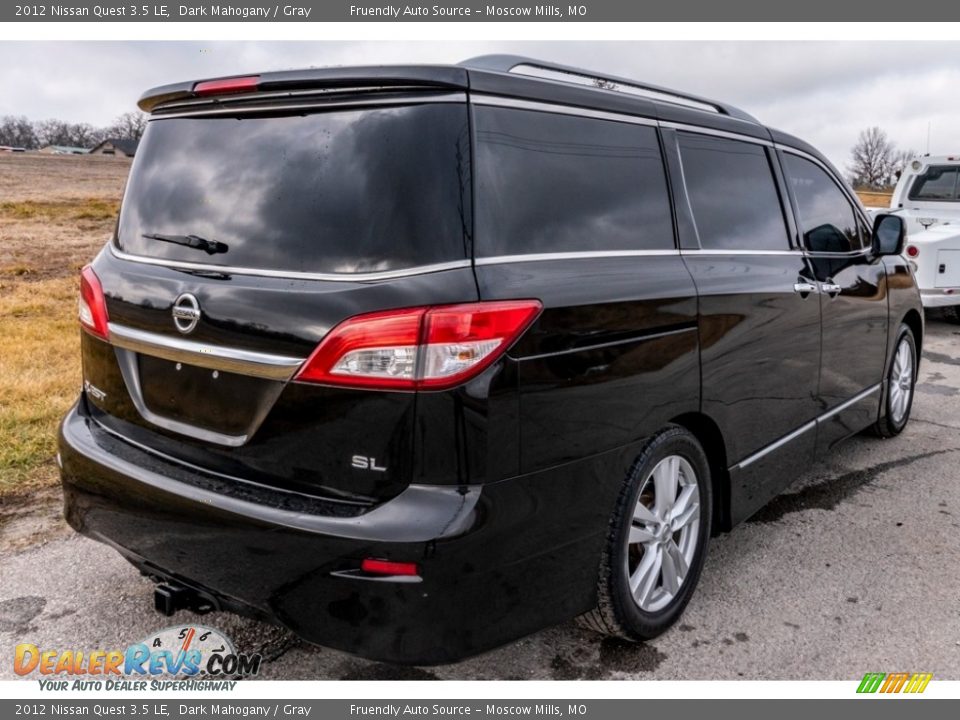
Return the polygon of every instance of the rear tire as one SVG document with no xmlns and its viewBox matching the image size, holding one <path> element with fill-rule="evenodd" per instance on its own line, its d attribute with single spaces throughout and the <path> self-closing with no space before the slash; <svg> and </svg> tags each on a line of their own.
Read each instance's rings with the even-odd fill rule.
<svg viewBox="0 0 960 720">
<path fill-rule="evenodd" d="M 888 364 L 886 383 L 886 395 L 884 399 L 883 413 L 874 426 L 874 433 L 883 438 L 890 438 L 900 434 L 906 426 L 909 420 L 915 391 L 918 363 L 915 339 L 911 330 L 906 324 L 901 324 L 898 330 L 892 356 Z"/>
<path fill-rule="evenodd" d="M 685 428 L 670 426 L 658 432 L 647 442 L 625 480 L 609 525 L 609 533 L 600 564 L 597 607 L 580 618 L 581 624 L 595 631 L 633 641 L 649 640 L 661 634 L 677 621 L 693 594 L 705 559 L 711 525 L 713 497 L 709 464 L 700 443 Z"/>
</svg>

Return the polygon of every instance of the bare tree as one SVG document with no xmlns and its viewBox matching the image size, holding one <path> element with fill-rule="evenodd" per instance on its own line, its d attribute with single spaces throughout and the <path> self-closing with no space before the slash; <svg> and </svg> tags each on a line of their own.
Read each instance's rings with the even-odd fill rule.
<svg viewBox="0 0 960 720">
<path fill-rule="evenodd" d="M 71 145 L 78 147 L 91 148 L 100 142 L 103 137 L 103 130 L 94 127 L 86 123 L 70 124 L 70 131 Z"/>
<path fill-rule="evenodd" d="M 147 114 L 137 111 L 123 113 L 115 119 L 112 125 L 104 130 L 104 136 L 113 138 L 136 140 L 140 139 L 146 127 L 147 121 Z"/>
<path fill-rule="evenodd" d="M 50 119 L 33 124 L 38 146 L 56 145 L 89 148 L 96 144 L 102 139 L 103 131 L 96 128 L 86 123 L 71 123 L 55 119 Z"/>
<path fill-rule="evenodd" d="M 896 158 L 896 147 L 881 128 L 874 126 L 860 132 L 857 142 L 851 150 L 851 163 L 848 169 L 853 186 L 873 190 L 881 189 L 887 186 L 893 173 L 893 168 Z"/>
<path fill-rule="evenodd" d="M 52 119 L 35 122 L 34 126 L 39 146 L 58 145 L 64 146 L 71 145 L 71 137 L 70 124 L 64 121 Z"/>
<path fill-rule="evenodd" d="M 33 125 L 25 116 L 4 116 L 0 121 L 0 145 L 33 149 L 38 148 L 38 139 Z"/>
</svg>

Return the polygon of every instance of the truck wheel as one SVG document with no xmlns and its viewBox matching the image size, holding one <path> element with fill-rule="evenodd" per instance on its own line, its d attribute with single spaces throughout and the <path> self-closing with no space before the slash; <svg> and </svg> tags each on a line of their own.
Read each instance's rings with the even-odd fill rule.
<svg viewBox="0 0 960 720">
<path fill-rule="evenodd" d="M 712 488 L 708 460 L 698 440 L 684 428 L 672 426 L 660 431 L 649 440 L 625 480 L 610 522 L 608 539 L 601 559 L 598 583 L 598 607 L 581 617 L 581 624 L 598 632 L 634 641 L 654 638 L 666 630 L 679 618 L 695 589 L 704 561 L 711 528 L 712 506 Z"/>
<path fill-rule="evenodd" d="M 914 394 L 918 364 L 915 339 L 911 330 L 906 324 L 901 324 L 897 332 L 897 336 L 887 373 L 886 394 L 883 412 L 874 427 L 874 433 L 883 438 L 894 437 L 902 432 L 909 420 Z"/>
</svg>

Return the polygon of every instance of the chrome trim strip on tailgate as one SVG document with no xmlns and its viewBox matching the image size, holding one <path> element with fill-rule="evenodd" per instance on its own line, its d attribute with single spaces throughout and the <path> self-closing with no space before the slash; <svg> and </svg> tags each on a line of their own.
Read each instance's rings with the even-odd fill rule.
<svg viewBox="0 0 960 720">
<path fill-rule="evenodd" d="M 116 347 L 168 360 L 211 369 L 280 381 L 289 380 L 306 358 L 277 355 L 241 349 L 214 345 L 144 331 L 113 323 L 108 323 L 109 342 Z"/>
<path fill-rule="evenodd" d="M 287 279 L 328 281 L 361 283 L 415 276 L 455 269 L 470 268 L 472 264 L 471 260 L 466 259 L 427 265 L 422 265 L 400 270 L 347 273 L 320 273 L 278 270 L 259 268 L 224 266 L 207 263 L 170 260 L 143 256 L 125 252 L 115 247 L 112 242 L 107 245 L 111 254 L 120 259 L 139 263 L 192 271 L 221 273 L 225 275 L 246 275 Z"/>
</svg>

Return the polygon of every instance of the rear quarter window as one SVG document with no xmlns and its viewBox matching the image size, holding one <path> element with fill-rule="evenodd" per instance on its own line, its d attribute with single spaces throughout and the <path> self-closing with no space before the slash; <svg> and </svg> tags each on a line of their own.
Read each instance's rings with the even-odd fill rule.
<svg viewBox="0 0 960 720">
<path fill-rule="evenodd" d="M 668 249 L 675 248 L 665 173 L 656 130 L 648 126 L 541 112 L 477 106 L 476 111 L 478 200 L 476 224 L 478 257 L 538 253 Z"/>
<path fill-rule="evenodd" d="M 118 228 L 118 244 L 123 251 L 152 258 L 245 268 L 316 273 L 354 273 L 399 270 L 469 258 L 470 211 L 470 150 L 466 105 L 461 103 L 433 103 L 413 106 L 319 112 L 295 115 L 187 117 L 151 120 L 139 148 L 123 203 Z M 146 237 L 159 234 L 170 236 L 193 235 L 226 244 L 228 251 L 209 255 L 202 250 Z"/>
</svg>

